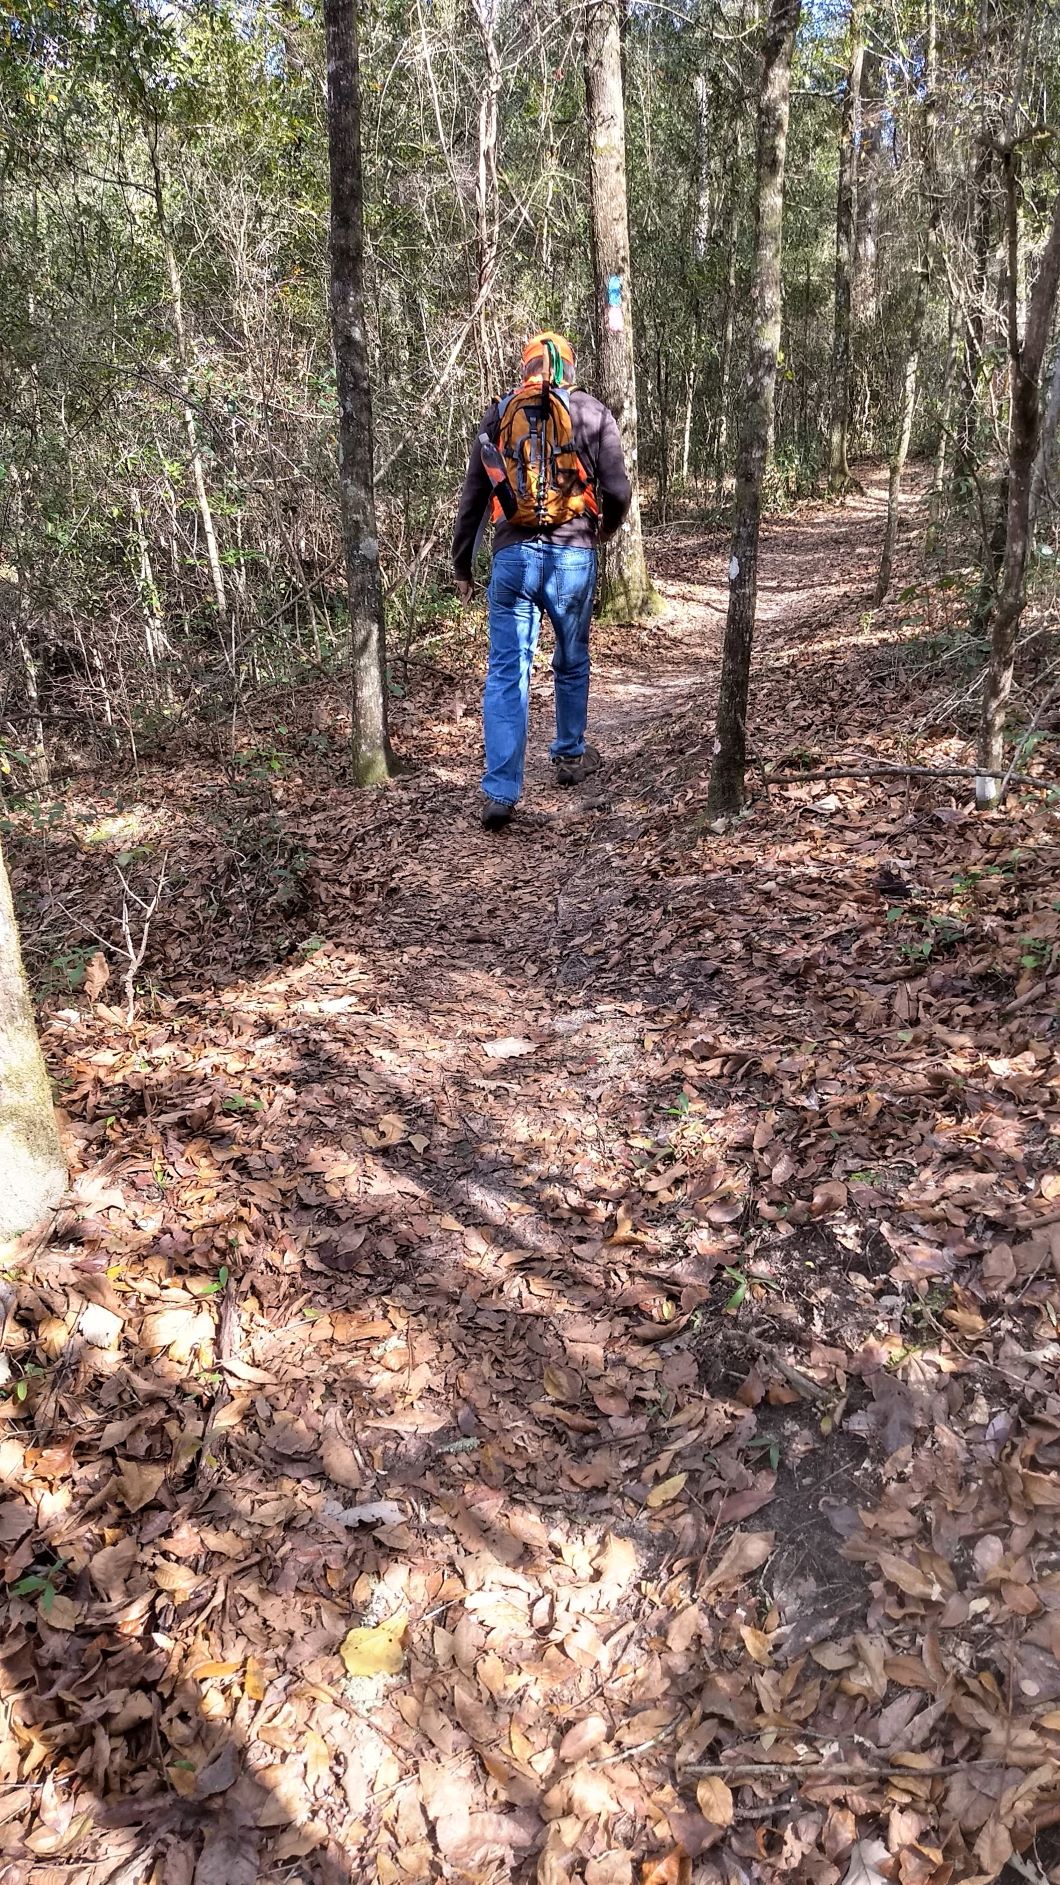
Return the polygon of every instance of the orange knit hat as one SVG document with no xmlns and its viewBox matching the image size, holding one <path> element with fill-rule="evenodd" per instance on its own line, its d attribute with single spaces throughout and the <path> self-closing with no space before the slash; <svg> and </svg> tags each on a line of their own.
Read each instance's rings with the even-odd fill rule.
<svg viewBox="0 0 1060 1885">
<path fill-rule="evenodd" d="M 522 365 L 525 376 L 528 370 L 540 372 L 543 361 L 551 357 L 552 377 L 557 384 L 574 381 L 575 355 L 570 341 L 563 336 L 551 330 L 544 330 L 532 335 L 524 347 L 522 355 Z"/>
</svg>

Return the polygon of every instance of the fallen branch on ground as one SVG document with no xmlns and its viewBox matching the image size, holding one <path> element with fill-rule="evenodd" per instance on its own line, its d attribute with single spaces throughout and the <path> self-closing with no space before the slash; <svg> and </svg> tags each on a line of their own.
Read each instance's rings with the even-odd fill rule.
<svg viewBox="0 0 1060 1885">
<path fill-rule="evenodd" d="M 853 1763 L 830 1763 L 822 1761 L 794 1761 L 695 1764 L 681 1771 L 695 1778 L 716 1777 L 744 1781 L 760 1777 L 773 1778 L 808 1777 L 816 1783 L 836 1780 L 844 1782 L 899 1779 L 909 1780 L 941 1777 L 976 1768 L 1002 1769 L 1006 1763 L 1001 1760 L 977 1759 L 915 1767 L 892 1763 L 876 1765 Z"/>
<path fill-rule="evenodd" d="M 1060 781 L 1049 781 L 1018 773 L 979 773 L 975 767 L 934 768 L 881 762 L 873 765 L 839 765 L 793 773 L 779 774 L 761 773 L 767 789 L 774 784 L 792 784 L 833 779 L 861 779 L 915 777 L 939 779 L 974 779 L 981 777 L 999 778 L 1008 784 L 1020 784 L 1044 791 L 1060 790 Z"/>
</svg>

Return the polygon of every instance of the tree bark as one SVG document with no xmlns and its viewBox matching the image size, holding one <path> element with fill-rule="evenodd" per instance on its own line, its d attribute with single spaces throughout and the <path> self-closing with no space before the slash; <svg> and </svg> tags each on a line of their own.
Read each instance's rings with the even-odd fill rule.
<svg viewBox="0 0 1060 1885">
<path fill-rule="evenodd" d="M 990 809 L 999 801 L 1002 766 L 1006 709 L 1011 690 L 1019 624 L 1025 600 L 1026 571 L 1030 546 L 1030 510 L 1033 473 L 1040 435 L 1040 379 L 1060 278 L 1060 191 L 1054 203 L 1051 227 L 1030 295 L 1024 335 L 1020 343 L 1014 286 L 1010 295 L 1009 338 L 1011 390 L 1007 477 L 1007 530 L 999 591 L 993 614 L 991 652 L 986 677 L 979 734 L 976 802 L 979 809 Z M 1009 223 L 1010 275 L 1015 282 L 1017 230 L 1017 179 L 1015 154 L 1010 147 L 1003 154 Z"/>
<path fill-rule="evenodd" d="M 587 12 L 583 47 L 587 114 L 590 208 L 595 281 L 595 323 L 600 397 L 611 408 L 617 421 L 634 496 L 621 532 L 602 552 L 601 612 L 616 619 L 636 620 L 657 611 L 658 600 L 647 571 L 643 544 L 637 446 L 637 408 L 632 323 L 621 36 L 622 0 L 592 0 Z M 611 325 L 608 282 L 614 277 L 620 285 L 622 326 Z"/>
<path fill-rule="evenodd" d="M 832 360 L 832 403 L 829 458 L 829 489 L 843 489 L 849 481 L 848 445 L 850 410 L 851 319 L 854 254 L 856 177 L 855 129 L 860 97 L 865 42 L 859 0 L 851 0 L 849 23 L 850 58 L 840 120 L 835 259 L 834 333 Z"/>
<path fill-rule="evenodd" d="M 324 0 L 329 132 L 331 309 L 339 414 L 339 488 L 349 600 L 351 651 L 351 743 L 354 778 L 362 786 L 382 783 L 389 776 L 391 757 L 387 728 L 384 618 L 374 491 L 372 405 L 364 306 L 364 207 L 360 128 L 360 82 L 356 0 Z"/>
<path fill-rule="evenodd" d="M 874 599 L 877 604 L 883 601 L 890 586 L 900 510 L 901 486 L 911 440 L 917 393 L 920 354 L 930 278 L 930 251 L 926 246 L 919 267 L 913 312 L 911 317 L 903 382 L 903 394 L 898 438 L 889 465 L 887 510 L 879 569 Z"/>
<path fill-rule="evenodd" d="M 477 339 L 485 386 L 489 384 L 501 362 L 492 360 L 489 324 L 489 297 L 497 266 L 500 218 L 498 169 L 499 99 L 501 87 L 501 65 L 496 40 L 497 0 L 472 0 L 472 8 L 485 62 L 485 79 L 480 92 L 476 189 L 476 271 L 477 277 L 475 305 L 478 309 Z"/>
<path fill-rule="evenodd" d="M 937 36 L 935 0 L 926 0 L 925 100 L 924 104 L 922 165 L 928 227 L 921 254 L 906 353 L 899 432 L 889 465 L 888 503 L 879 570 L 874 600 L 881 603 L 890 585 L 899 518 L 901 486 L 911 439 L 916 404 L 920 356 L 939 215 L 936 156 L 936 58 Z"/>
<path fill-rule="evenodd" d="M 1041 435 L 1032 477 L 1029 522 L 1030 537 L 1033 543 L 1042 498 L 1049 489 L 1058 432 L 1060 428 L 1060 341 L 1058 341 L 1053 363 L 1045 412 L 1041 428 Z"/>
<path fill-rule="evenodd" d="M 56 1207 L 67 1185 L 67 1171 L 57 1128 L 50 1086 L 35 1028 L 8 878 L 0 851 L 0 1241 L 17 1238 Z"/>
<path fill-rule="evenodd" d="M 746 720 L 755 614 L 762 488 L 772 442 L 777 364 L 781 330 L 781 273 L 785 168 L 789 110 L 791 65 L 802 0 L 771 0 L 765 35 L 758 111 L 756 253 L 752 325 L 737 481 L 732 553 L 729 569 L 730 589 L 708 806 L 715 815 L 738 812 L 745 797 Z"/>
</svg>

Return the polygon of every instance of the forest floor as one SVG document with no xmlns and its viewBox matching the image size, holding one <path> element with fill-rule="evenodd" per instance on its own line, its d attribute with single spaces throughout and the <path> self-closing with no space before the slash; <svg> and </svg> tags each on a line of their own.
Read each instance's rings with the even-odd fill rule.
<svg viewBox="0 0 1060 1885">
<path fill-rule="evenodd" d="M 1042 792 L 1015 792 L 999 817 L 976 818 L 965 779 L 762 779 L 836 764 L 969 765 L 976 668 L 961 591 L 922 560 L 927 503 L 911 494 L 892 601 L 870 607 L 884 486 L 872 472 L 843 505 L 801 505 L 764 528 L 751 809 L 719 833 L 704 810 L 728 546 L 690 523 L 656 534 L 651 549 L 668 608 L 651 629 L 600 632 L 591 726 L 607 764 L 593 785 L 564 795 L 547 778 L 548 669 L 535 681 L 534 759 L 525 806 L 503 834 L 475 822 L 482 634 L 411 668 L 394 735 L 411 766 L 384 795 L 358 796 L 343 785 L 340 693 L 260 701 L 234 761 L 212 749 L 74 783 L 62 804 L 11 817 L 16 886 L 75 1175 L 50 1240 L 28 1240 L 6 1271 L 0 1525 L 10 1593 L 1 1658 L 0 1879 L 7 1885 L 252 1885 L 253 1881 L 531 1880 L 590 1885 L 864 1885 L 1060 1879 L 1060 1343 L 1060 904 L 1056 816 Z M 131 1022 L 121 993 L 120 872 L 147 901 L 167 868 Z"/>
</svg>

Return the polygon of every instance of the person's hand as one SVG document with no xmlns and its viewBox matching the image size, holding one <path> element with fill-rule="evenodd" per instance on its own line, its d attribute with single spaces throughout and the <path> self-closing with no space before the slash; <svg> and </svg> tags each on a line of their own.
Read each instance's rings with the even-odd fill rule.
<svg viewBox="0 0 1060 1885">
<path fill-rule="evenodd" d="M 473 581 L 469 579 L 457 578 L 455 582 L 456 593 L 462 603 L 466 605 L 471 603 L 475 596 L 475 586 Z"/>
</svg>

